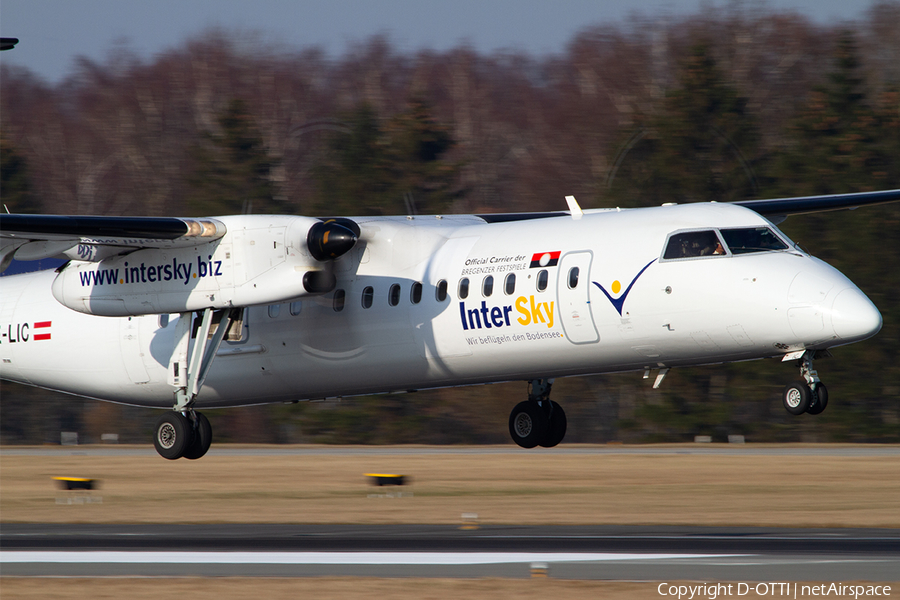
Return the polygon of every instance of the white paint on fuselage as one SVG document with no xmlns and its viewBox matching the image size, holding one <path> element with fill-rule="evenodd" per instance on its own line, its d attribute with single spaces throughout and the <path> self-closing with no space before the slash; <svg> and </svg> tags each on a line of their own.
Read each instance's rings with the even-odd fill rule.
<svg viewBox="0 0 900 600">
<path fill-rule="evenodd" d="M 274 318 L 266 306 L 250 307 L 245 314 L 245 340 L 223 344 L 197 401 L 198 408 L 241 405 L 490 382 L 726 362 L 782 355 L 796 349 L 829 347 L 870 337 L 881 327 L 879 313 L 847 278 L 826 264 L 795 249 L 669 261 L 661 258 L 667 235 L 676 230 L 771 225 L 754 212 L 732 205 L 700 204 L 620 211 L 588 211 L 577 221 L 566 216 L 490 224 L 473 217 L 356 218 L 362 233 L 357 247 L 336 262 L 337 289 L 345 293 L 343 310 L 334 310 L 335 292 L 303 301 L 299 314 L 293 314 L 286 302 Z M 158 315 L 131 318 L 96 317 L 73 312 L 57 303 L 50 294 L 52 271 L 3 278 L 2 328 L 52 321 L 50 340 L 0 340 L 3 378 L 88 396 L 136 405 L 171 407 L 174 389 L 167 382 L 167 368 L 173 351 L 176 314 L 161 328 Z M 558 252 L 560 266 L 531 267 L 532 256 Z M 567 289 L 567 269 L 576 264 L 583 268 L 575 291 Z M 493 294 L 484 298 L 481 286 L 486 275 L 494 276 Z M 468 298 L 459 299 L 458 284 L 464 276 L 470 281 Z M 361 298 L 366 287 L 373 288 L 373 306 L 364 309 Z M 510 272 L 516 275 L 515 291 L 507 295 L 503 281 Z M 416 282 L 422 283 L 421 301 L 413 304 L 410 291 Z M 548 287 L 537 289 L 538 272 L 548 270 Z M 398 305 L 388 303 L 393 285 L 401 286 Z M 447 299 L 435 297 L 440 281 L 447 281 Z M 835 299 L 842 294 L 840 314 L 835 318 Z"/>
</svg>

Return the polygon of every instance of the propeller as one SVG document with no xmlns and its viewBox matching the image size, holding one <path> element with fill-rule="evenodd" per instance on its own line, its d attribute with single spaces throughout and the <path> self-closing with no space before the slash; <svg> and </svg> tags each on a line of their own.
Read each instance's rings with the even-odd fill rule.
<svg viewBox="0 0 900 600">
<path fill-rule="evenodd" d="M 360 235 L 360 228 L 353 220 L 345 218 L 332 218 L 314 224 L 309 230 L 307 237 L 307 245 L 311 256 L 318 261 L 322 262 L 324 269 L 306 272 L 303 279 L 303 285 L 309 293 L 326 293 L 335 288 L 336 280 L 333 270 L 334 261 L 350 251 L 356 243 Z"/>
</svg>

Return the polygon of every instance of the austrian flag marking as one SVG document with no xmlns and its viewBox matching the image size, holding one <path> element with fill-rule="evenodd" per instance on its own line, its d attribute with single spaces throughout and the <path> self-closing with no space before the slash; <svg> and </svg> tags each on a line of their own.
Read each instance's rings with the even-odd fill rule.
<svg viewBox="0 0 900 600">
<path fill-rule="evenodd" d="M 530 268 L 549 267 L 557 266 L 561 251 L 554 251 L 552 252 L 541 252 L 533 254 L 533 256 L 530 264 Z"/>
<path fill-rule="evenodd" d="M 42 321 L 40 322 L 35 322 L 33 326 L 36 332 L 33 336 L 34 341 L 47 340 L 51 339 L 51 334 L 48 329 L 51 327 L 52 321 Z M 37 333 L 38 330 L 41 333 Z"/>
</svg>

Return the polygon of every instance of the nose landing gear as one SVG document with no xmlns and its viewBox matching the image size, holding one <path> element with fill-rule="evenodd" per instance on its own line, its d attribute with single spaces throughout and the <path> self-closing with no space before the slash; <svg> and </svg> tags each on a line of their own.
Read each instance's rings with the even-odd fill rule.
<svg viewBox="0 0 900 600">
<path fill-rule="evenodd" d="M 828 390 L 820 380 L 817 373 L 813 367 L 813 351 L 806 350 L 800 358 L 800 372 L 803 379 L 789 384 L 784 388 L 782 398 L 785 409 L 792 415 L 799 415 L 805 413 L 816 415 L 824 411 L 828 402 Z"/>
<path fill-rule="evenodd" d="M 550 400 L 549 396 L 553 381 L 552 379 L 536 379 L 529 382 L 530 387 L 528 400 L 521 402 L 515 406 L 510 415 L 509 422 L 509 429 L 512 439 L 520 446 L 524 448 L 533 448 L 539 445 L 543 447 L 554 447 L 562 441 L 566 433 L 567 423 L 565 413 L 559 404 Z"/>
</svg>

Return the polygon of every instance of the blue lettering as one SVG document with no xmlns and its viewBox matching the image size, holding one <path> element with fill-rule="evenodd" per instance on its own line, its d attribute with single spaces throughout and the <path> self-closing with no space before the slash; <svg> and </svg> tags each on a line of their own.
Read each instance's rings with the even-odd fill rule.
<svg viewBox="0 0 900 600">
<path fill-rule="evenodd" d="M 480 329 L 482 328 L 481 322 L 480 320 L 479 309 L 473 309 L 468 311 L 469 324 L 470 328 L 475 329 L 477 324 L 477 328 Z M 474 316 L 474 322 L 473 319 L 473 314 Z"/>
<path fill-rule="evenodd" d="M 488 318 L 488 314 L 489 310 L 486 305 L 486 301 L 482 301 L 480 311 L 483 318 L 483 321 L 486 328 L 492 328 L 491 323 Z"/>
</svg>

